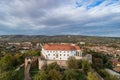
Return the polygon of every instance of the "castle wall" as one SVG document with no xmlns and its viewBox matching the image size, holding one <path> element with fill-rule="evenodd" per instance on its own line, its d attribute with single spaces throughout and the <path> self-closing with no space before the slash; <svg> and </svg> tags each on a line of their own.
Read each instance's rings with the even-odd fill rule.
<svg viewBox="0 0 120 80">
<path fill-rule="evenodd" d="M 57 62 L 58 65 L 62 67 L 67 67 L 67 65 L 66 60 L 41 60 L 39 57 L 38 61 L 39 63 L 38 64 L 40 71 L 42 68 L 42 67 L 52 63 Z"/>
</svg>

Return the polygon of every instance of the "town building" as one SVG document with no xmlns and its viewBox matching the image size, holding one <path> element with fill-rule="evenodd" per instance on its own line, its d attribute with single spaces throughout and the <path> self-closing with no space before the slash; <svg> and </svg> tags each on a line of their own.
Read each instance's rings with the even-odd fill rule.
<svg viewBox="0 0 120 80">
<path fill-rule="evenodd" d="M 120 61 L 117 60 L 119 59 L 111 59 L 110 61 L 112 65 L 114 71 L 119 72 L 120 72 Z"/>
<path fill-rule="evenodd" d="M 113 67 L 120 67 L 120 61 L 119 63 L 118 59 L 111 59 L 110 61 Z"/>
<path fill-rule="evenodd" d="M 14 43 L 8 43 L 9 46 L 14 46 L 15 48 L 19 48 L 21 44 L 16 42 L 12 42 Z"/>
<path fill-rule="evenodd" d="M 30 42 L 24 42 L 21 44 L 21 48 L 27 50 L 28 50 L 32 48 L 32 43 Z"/>
<path fill-rule="evenodd" d="M 70 57 L 73 56 L 77 59 L 81 59 L 82 57 L 82 51 L 79 46 L 77 46 L 73 44 L 46 44 L 42 47 L 42 51 L 41 52 L 45 59 L 48 60 L 66 60 Z"/>
</svg>

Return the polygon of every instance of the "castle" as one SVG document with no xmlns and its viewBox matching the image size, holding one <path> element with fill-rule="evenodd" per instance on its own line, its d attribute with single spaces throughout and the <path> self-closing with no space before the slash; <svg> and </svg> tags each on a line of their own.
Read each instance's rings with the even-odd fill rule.
<svg viewBox="0 0 120 80">
<path fill-rule="evenodd" d="M 75 59 L 81 60 L 79 59 L 84 60 L 86 60 L 90 63 L 92 63 L 92 56 L 93 55 L 89 54 L 84 55 L 86 54 L 83 55 L 82 49 L 80 47 L 73 44 L 46 44 L 42 46 L 41 55 L 41 56 L 36 58 L 32 57 L 34 58 L 24 59 L 26 60 L 25 64 L 26 62 L 26 67 L 27 65 L 30 61 L 30 59 L 32 64 L 36 61 L 38 61 L 38 65 L 40 70 L 44 68 L 44 66 L 45 66 L 54 62 L 55 62 L 62 67 L 67 67 L 66 61 L 67 61 L 69 57 L 75 57 Z"/>
<path fill-rule="evenodd" d="M 71 44 L 46 44 L 42 47 L 42 51 L 41 52 L 45 59 L 48 60 L 67 60 L 69 57 L 74 56 L 76 58 L 82 58 L 82 52 L 79 46 L 78 46 Z"/>
</svg>

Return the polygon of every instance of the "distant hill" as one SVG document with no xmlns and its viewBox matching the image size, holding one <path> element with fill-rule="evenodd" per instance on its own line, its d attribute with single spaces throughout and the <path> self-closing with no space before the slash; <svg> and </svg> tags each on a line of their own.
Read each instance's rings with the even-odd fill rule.
<svg viewBox="0 0 120 80">
<path fill-rule="evenodd" d="M 104 37 L 90 36 L 75 35 L 57 35 L 53 36 L 39 35 L 1 35 L 0 37 L 0 41 L 4 41 L 15 42 L 23 42 L 27 41 L 38 42 L 69 42 L 67 43 L 72 42 L 74 43 L 82 41 L 86 42 L 90 43 L 88 42 L 93 43 L 106 44 L 115 43 L 120 44 L 120 38 L 116 37 Z"/>
</svg>

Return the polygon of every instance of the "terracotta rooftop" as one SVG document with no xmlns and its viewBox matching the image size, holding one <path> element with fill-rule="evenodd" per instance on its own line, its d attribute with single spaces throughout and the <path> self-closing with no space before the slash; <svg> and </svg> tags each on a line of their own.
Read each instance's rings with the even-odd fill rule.
<svg viewBox="0 0 120 80">
<path fill-rule="evenodd" d="M 46 50 L 80 50 L 80 47 L 79 46 L 75 46 L 70 44 L 46 44 L 42 47 Z"/>
<path fill-rule="evenodd" d="M 118 61 L 117 59 L 111 59 L 110 62 L 115 63 L 119 62 Z"/>
<path fill-rule="evenodd" d="M 120 72 L 120 67 L 115 67 L 113 70 L 117 71 L 115 72 Z"/>
</svg>

